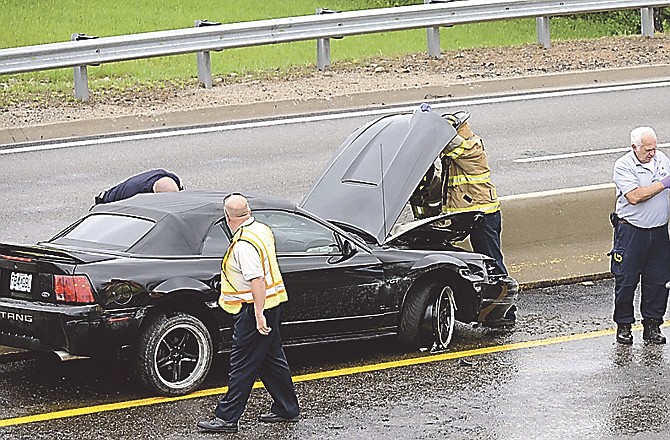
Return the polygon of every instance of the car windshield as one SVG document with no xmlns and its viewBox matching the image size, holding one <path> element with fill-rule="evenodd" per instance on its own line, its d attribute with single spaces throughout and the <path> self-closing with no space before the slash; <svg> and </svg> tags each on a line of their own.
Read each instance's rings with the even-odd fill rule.
<svg viewBox="0 0 670 440">
<path fill-rule="evenodd" d="M 63 234 L 49 241 L 54 244 L 101 248 L 105 249 L 126 251 L 141 238 L 154 226 L 155 222 L 145 219 L 119 215 L 98 214 L 87 217 Z"/>
</svg>

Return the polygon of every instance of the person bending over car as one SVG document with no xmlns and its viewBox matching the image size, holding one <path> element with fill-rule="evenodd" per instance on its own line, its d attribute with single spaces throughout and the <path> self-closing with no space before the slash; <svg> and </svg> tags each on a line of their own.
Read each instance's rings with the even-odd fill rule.
<svg viewBox="0 0 670 440">
<path fill-rule="evenodd" d="M 111 188 L 98 194 L 95 198 L 95 205 L 103 203 L 109 203 L 129 198 L 137 194 L 146 193 L 176 192 L 184 189 L 181 179 L 175 174 L 163 169 L 153 169 L 130 177 Z"/>
</svg>

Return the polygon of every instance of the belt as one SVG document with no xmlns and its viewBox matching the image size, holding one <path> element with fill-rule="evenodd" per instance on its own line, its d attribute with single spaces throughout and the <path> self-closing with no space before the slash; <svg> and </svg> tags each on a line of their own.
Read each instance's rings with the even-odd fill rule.
<svg viewBox="0 0 670 440">
<path fill-rule="evenodd" d="M 647 230 L 651 230 L 659 228 L 668 227 L 667 222 L 665 225 L 661 225 L 656 227 L 648 227 L 650 228 L 636 226 L 626 220 L 622 218 L 619 218 L 617 222 L 627 224 L 635 228 L 640 229 Z"/>
</svg>

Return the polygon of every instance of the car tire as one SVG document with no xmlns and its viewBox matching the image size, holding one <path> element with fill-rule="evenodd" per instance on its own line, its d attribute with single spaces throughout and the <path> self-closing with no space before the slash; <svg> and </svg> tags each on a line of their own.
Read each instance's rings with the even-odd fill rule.
<svg viewBox="0 0 670 440">
<path fill-rule="evenodd" d="M 446 349 L 452 338 L 454 329 L 455 317 L 455 306 L 453 292 L 449 286 L 442 286 L 436 283 L 432 283 L 426 286 L 410 291 L 403 305 L 400 319 L 398 335 L 401 345 L 410 350 L 429 348 L 433 351 Z"/>
<path fill-rule="evenodd" d="M 211 336 L 206 326 L 196 317 L 179 312 L 157 316 L 152 320 L 142 333 L 139 340 L 136 355 L 136 368 L 138 377 L 145 387 L 162 395 L 175 396 L 187 394 L 198 388 L 206 377 L 210 369 L 212 361 L 213 345 Z"/>
<path fill-rule="evenodd" d="M 451 341 L 454 331 L 456 309 L 453 292 L 449 286 L 444 286 L 433 302 L 429 302 L 429 306 L 426 312 L 425 322 L 430 328 L 430 333 L 426 335 L 432 343 L 431 350 L 437 351 L 446 349 Z"/>
</svg>

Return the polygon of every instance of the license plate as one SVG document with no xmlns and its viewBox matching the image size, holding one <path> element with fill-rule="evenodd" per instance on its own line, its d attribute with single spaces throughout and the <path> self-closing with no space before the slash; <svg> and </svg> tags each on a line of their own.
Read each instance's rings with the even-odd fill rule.
<svg viewBox="0 0 670 440">
<path fill-rule="evenodd" d="M 9 289 L 13 291 L 24 292 L 31 292 L 32 274 L 28 274 L 16 272 L 11 273 Z"/>
</svg>

